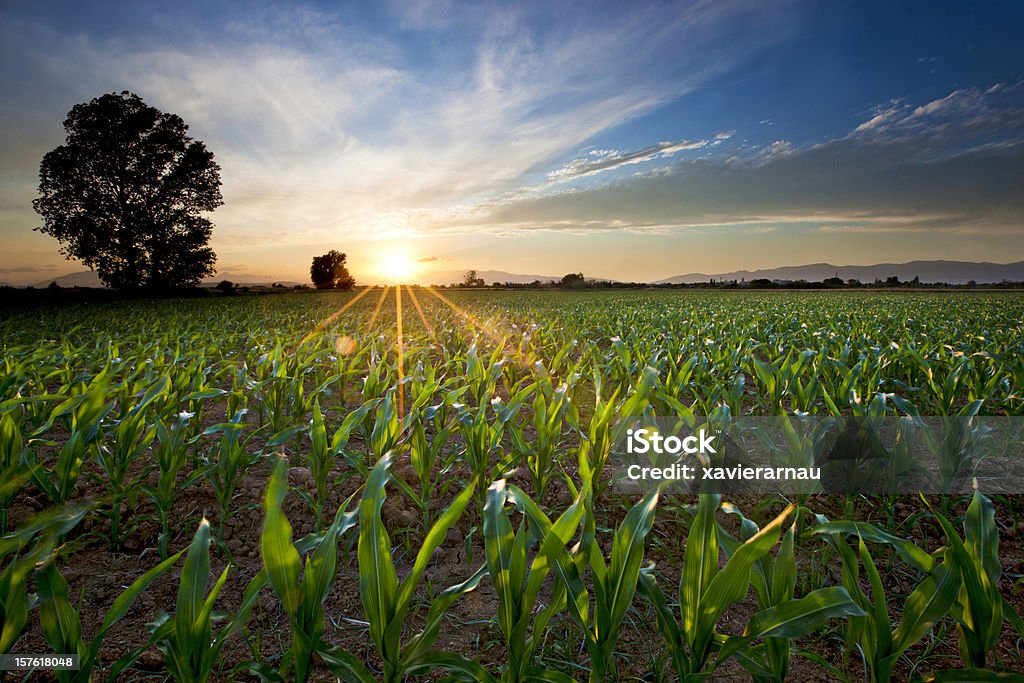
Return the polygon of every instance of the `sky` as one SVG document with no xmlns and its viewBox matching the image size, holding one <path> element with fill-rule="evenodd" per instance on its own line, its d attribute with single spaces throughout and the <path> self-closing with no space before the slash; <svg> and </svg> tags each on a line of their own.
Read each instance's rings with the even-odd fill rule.
<svg viewBox="0 0 1024 683">
<path fill-rule="evenodd" d="M 0 269 L 0 282 L 26 284 L 85 269 L 59 255 L 57 241 L 34 230 L 42 221 L 32 210 L 41 156 L 64 141 L 62 122 L 72 106 L 109 92 L 130 90 L 161 110 L 179 114 L 220 163 L 224 204 L 211 215 L 219 272 L 238 278 L 261 276 L 305 282 L 312 257 L 333 248 L 347 253 L 353 274 L 363 282 L 379 281 L 396 259 L 416 263 L 416 279 L 429 284 L 432 274 L 473 269 L 551 276 L 580 271 L 589 276 L 648 282 L 688 272 L 712 273 L 823 262 L 840 265 L 937 259 L 1007 262 L 1024 260 L 1024 51 L 1020 47 L 1024 2 L 905 1 L 491 2 L 430 1 L 343 3 L 0 1 Z"/>
</svg>

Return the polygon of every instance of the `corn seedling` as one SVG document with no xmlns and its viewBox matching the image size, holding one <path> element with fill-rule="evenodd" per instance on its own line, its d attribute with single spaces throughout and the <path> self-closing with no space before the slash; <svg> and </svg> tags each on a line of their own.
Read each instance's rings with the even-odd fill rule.
<svg viewBox="0 0 1024 683">
<path fill-rule="evenodd" d="M 155 485 L 143 484 L 142 489 L 153 503 L 160 527 L 157 543 L 157 547 L 161 558 L 167 559 L 171 533 L 170 522 L 170 515 L 178 493 L 193 484 L 196 480 L 205 475 L 205 470 L 201 469 L 192 471 L 182 482 L 178 482 L 178 475 L 183 471 L 188 459 L 187 440 L 188 424 L 193 415 L 182 411 L 176 418 L 173 424 L 169 427 L 161 420 L 156 422 L 156 438 L 158 443 L 155 455 L 157 470 L 157 480 Z"/>
<path fill-rule="evenodd" d="M 620 442 L 626 431 L 631 425 L 631 419 L 640 415 L 647 404 L 649 396 L 658 382 L 658 371 L 650 366 L 643 369 L 641 377 L 633 392 L 620 404 L 616 401 L 619 389 L 614 389 L 606 400 L 601 397 L 603 382 L 599 373 L 594 372 L 595 402 L 594 411 L 586 431 L 581 434 L 581 442 L 578 453 L 580 477 L 585 481 L 591 481 L 595 498 L 599 498 L 606 486 L 602 477 L 610 454 L 615 443 Z"/>
<path fill-rule="evenodd" d="M 27 480 L 28 474 L 26 467 L 27 450 L 17 423 L 10 414 L 5 413 L 0 418 L 0 476 L 4 482 L 0 487 L 0 536 L 7 533 L 9 508 Z"/>
<path fill-rule="evenodd" d="M 137 404 L 130 409 L 114 426 L 110 434 L 110 445 L 102 444 L 96 450 L 96 459 L 103 475 L 96 478 L 106 488 L 110 498 L 110 507 L 108 515 L 110 520 L 110 532 L 109 543 L 112 550 L 119 549 L 123 540 L 121 526 L 121 503 L 138 490 L 139 480 L 129 481 L 128 476 L 129 467 L 149 448 L 156 435 L 156 426 L 147 423 L 145 411 L 149 405 L 166 395 L 170 386 L 168 377 L 163 377 L 152 385 Z"/>
<path fill-rule="evenodd" d="M 29 593 L 29 584 L 37 565 L 51 557 L 61 537 L 75 526 L 85 515 L 87 509 L 53 508 L 37 515 L 13 532 L 0 538 L 0 655 L 10 653 L 21 638 L 27 623 L 30 609 L 36 598 Z"/>
<path fill-rule="evenodd" d="M 976 490 L 964 519 L 964 538 L 962 539 L 947 518 L 937 511 L 932 511 L 943 530 L 948 542 L 947 557 L 958 567 L 962 581 L 951 612 L 958 626 L 960 657 L 965 668 L 978 670 L 986 668 L 988 655 L 996 646 L 1005 620 L 1010 621 L 1020 636 L 1024 638 L 1024 623 L 1014 608 L 1000 594 L 998 586 L 1002 571 L 998 554 L 999 538 L 992 501 Z"/>
<path fill-rule="evenodd" d="M 214 491 L 219 507 L 218 540 L 223 544 L 225 527 L 234 510 L 232 503 L 238 483 L 248 467 L 258 460 L 258 454 L 247 453 L 247 445 L 253 434 L 243 440 L 242 435 L 247 426 L 244 422 L 245 409 L 241 409 L 227 422 L 212 426 L 203 431 L 203 436 L 219 434 L 220 438 L 215 449 L 213 457 L 209 458 L 204 469 Z"/>
<path fill-rule="evenodd" d="M 229 575 L 230 565 L 226 566 L 208 594 L 205 594 L 210 575 L 210 525 L 203 518 L 189 548 L 181 575 L 174 616 L 170 617 L 164 611 L 149 627 L 153 635 L 151 639 L 163 653 L 168 672 L 178 683 L 206 683 L 216 670 L 221 650 L 227 640 L 244 626 L 267 579 L 267 571 L 259 572 L 246 589 L 239 612 L 214 633 L 213 623 L 217 618 L 213 610 L 215 602 Z"/>
<path fill-rule="evenodd" d="M 79 613 L 70 603 L 67 583 L 57 568 L 55 555 L 50 557 L 36 576 L 37 580 L 40 622 L 45 639 L 56 654 L 77 654 L 80 658 L 80 668 L 75 671 L 56 671 L 58 680 L 63 682 L 84 683 L 93 680 L 93 671 L 100 663 L 100 651 L 105 637 L 111 628 L 127 614 L 135 601 L 155 579 L 169 570 L 181 556 L 182 551 L 156 565 L 133 582 L 119 595 L 106 613 L 98 630 L 87 645 L 83 638 Z M 141 655 L 145 647 L 134 649 L 111 665 L 109 680 L 114 680 Z"/>
<path fill-rule="evenodd" d="M 832 618 L 865 616 L 865 612 L 855 603 L 844 587 L 819 587 L 801 598 L 794 599 L 797 577 L 794 549 L 797 526 L 795 521 L 783 536 L 775 557 L 767 553 L 756 560 L 752 566 L 751 581 L 760 611 L 751 618 L 742 636 L 728 638 L 717 656 L 716 665 L 734 655 L 755 680 L 761 683 L 784 681 L 788 675 L 792 650 L 792 639 L 810 634 Z M 726 558 L 731 558 L 741 545 L 756 536 L 760 529 L 754 522 L 748 519 L 733 505 L 725 503 L 722 510 L 738 515 L 741 521 L 740 540 L 735 539 L 719 525 L 719 539 Z M 757 639 L 763 641 L 759 646 L 752 643 Z"/>
<path fill-rule="evenodd" d="M 533 386 L 533 399 L 530 423 L 533 432 L 527 436 L 522 425 L 510 422 L 510 433 L 514 449 L 525 465 L 530 474 L 533 491 L 538 500 L 542 500 L 550 480 L 555 473 L 556 455 L 563 450 L 562 445 L 566 423 L 577 424 L 578 414 L 571 398 L 571 392 L 578 375 L 570 372 L 570 382 L 556 386 L 547 370 L 538 360 L 534 369 L 537 379 Z"/>
<path fill-rule="evenodd" d="M 323 603 L 336 577 L 337 565 L 337 538 L 356 523 L 355 514 L 347 511 L 347 501 L 338 511 L 333 521 L 303 564 L 299 548 L 292 541 L 292 528 L 282 509 L 282 504 L 287 491 L 287 465 L 285 460 L 278 458 L 267 489 L 264 505 L 265 518 L 261 538 L 261 548 L 266 574 L 289 620 L 291 643 L 276 673 L 264 665 L 254 665 L 253 670 L 266 680 L 281 681 L 289 680 L 305 683 L 311 675 L 315 656 L 329 654 L 330 662 L 347 661 L 347 654 L 337 648 L 332 648 L 322 640 L 325 621 Z"/>
<path fill-rule="evenodd" d="M 701 494 L 696 514 L 686 542 L 679 591 L 679 618 L 674 614 L 664 593 L 658 585 L 651 568 L 645 568 L 640 574 L 639 589 L 655 608 L 660 632 L 679 680 L 692 680 L 704 677 L 716 651 L 720 649 L 722 640 L 716 630 L 717 621 L 725 609 L 746 597 L 751 583 L 751 572 L 755 563 L 772 549 L 778 541 L 780 530 L 794 506 L 789 506 L 769 524 L 735 547 L 724 566 L 719 568 L 720 543 L 715 513 L 721 504 L 718 494 Z M 715 667 L 736 651 L 727 652 L 714 661 Z M 770 623 L 760 629 L 763 635 L 771 635 Z"/>
<path fill-rule="evenodd" d="M 473 482 L 458 495 L 426 534 L 409 574 L 399 583 L 391 554 L 391 543 L 381 517 L 392 458 L 388 453 L 378 461 L 370 475 L 359 508 L 359 532 L 358 551 L 361 601 L 369 624 L 370 636 L 383 661 L 384 670 L 381 679 L 384 683 L 398 683 L 410 674 L 424 674 L 438 670 L 446 670 L 463 680 L 485 681 L 491 678 L 479 664 L 458 655 L 432 649 L 444 612 L 458 596 L 475 588 L 487 569 L 482 566 L 469 580 L 443 591 L 432 599 L 422 630 L 403 643 L 402 634 L 415 592 L 421 582 L 433 553 L 443 542 L 449 529 L 458 521 L 472 497 L 477 482 Z"/>
<path fill-rule="evenodd" d="M 542 521 L 540 515 L 533 515 L 541 523 L 539 529 L 527 514 L 514 533 L 506 508 L 509 493 L 504 480 L 499 480 L 489 487 L 484 519 L 484 537 L 488 573 L 498 597 L 498 623 L 504 637 L 507 653 L 507 665 L 501 677 L 502 683 L 519 683 L 523 681 L 538 680 L 567 683 L 573 680 L 562 673 L 543 669 L 534 663 L 534 653 L 551 618 L 566 606 L 566 591 L 564 582 L 556 582 L 549 604 L 543 607 L 538 606 L 539 593 L 545 579 L 558 562 L 569 563 L 563 556 L 566 545 L 580 525 L 584 511 L 583 499 L 579 498 L 554 524 Z M 527 553 L 532 537 L 539 541 L 539 549 L 527 571 Z M 521 492 L 518 496 L 522 506 L 527 498 Z"/>
</svg>

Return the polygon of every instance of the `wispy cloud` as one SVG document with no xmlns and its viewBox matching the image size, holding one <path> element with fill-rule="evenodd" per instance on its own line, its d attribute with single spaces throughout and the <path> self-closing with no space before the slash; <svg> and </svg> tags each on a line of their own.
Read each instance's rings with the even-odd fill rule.
<svg viewBox="0 0 1024 683">
<path fill-rule="evenodd" d="M 986 87 L 974 86 L 955 89 L 944 96 L 918 105 L 902 100 L 894 100 L 876 109 L 871 117 L 857 126 L 851 134 L 866 140 L 877 139 L 882 141 L 907 137 L 928 138 L 933 143 L 941 141 L 956 145 L 967 139 L 976 139 L 988 135 L 1003 136 L 1024 126 L 1024 80 L 1010 83 L 999 83 Z"/>
<path fill-rule="evenodd" d="M 680 152 L 697 150 L 716 145 L 729 138 L 732 133 L 720 133 L 710 140 L 666 142 L 660 142 L 642 149 L 628 152 L 623 152 L 616 150 L 591 150 L 587 156 L 573 160 L 559 168 L 548 173 L 548 180 L 554 182 L 564 182 L 624 167 L 654 160 L 670 158 Z"/>
</svg>

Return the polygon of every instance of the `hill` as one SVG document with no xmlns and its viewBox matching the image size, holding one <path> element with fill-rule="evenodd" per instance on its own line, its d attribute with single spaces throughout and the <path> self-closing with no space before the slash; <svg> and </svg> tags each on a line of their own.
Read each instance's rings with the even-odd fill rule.
<svg viewBox="0 0 1024 683">
<path fill-rule="evenodd" d="M 718 274 L 692 273 L 678 275 L 658 281 L 654 284 L 691 284 L 708 282 L 713 278 L 716 282 L 736 280 L 740 281 L 758 279 L 782 281 L 821 281 L 831 277 L 838 277 L 844 280 L 856 279 L 866 284 L 896 275 L 901 281 L 909 281 L 916 277 L 923 283 L 945 282 L 951 284 L 964 284 L 972 280 L 978 283 L 997 283 L 1005 281 L 1024 282 L 1024 261 L 1004 264 L 986 262 L 938 261 L 914 261 L 900 264 L 888 263 L 869 265 L 837 265 L 821 263 L 756 270 L 742 270 Z"/>
<path fill-rule="evenodd" d="M 300 283 L 292 281 L 286 281 L 268 276 L 225 272 L 203 280 L 203 286 L 214 286 L 224 280 L 228 280 L 239 286 L 269 285 L 277 283 L 290 287 Z M 66 288 L 80 287 L 93 288 L 100 288 L 104 287 L 95 271 L 88 270 L 69 274 L 59 277 L 46 279 L 32 285 L 38 288 L 46 287 L 55 281 L 57 285 Z"/>
</svg>

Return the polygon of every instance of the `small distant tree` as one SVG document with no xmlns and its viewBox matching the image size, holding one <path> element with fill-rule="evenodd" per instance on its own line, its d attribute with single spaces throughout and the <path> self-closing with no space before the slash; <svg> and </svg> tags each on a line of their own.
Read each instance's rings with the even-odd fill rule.
<svg viewBox="0 0 1024 683">
<path fill-rule="evenodd" d="M 571 288 L 579 288 L 585 286 L 585 278 L 581 271 L 577 273 L 570 273 L 563 276 L 560 283 L 562 287 Z"/>
<path fill-rule="evenodd" d="M 326 289 L 330 288 L 341 289 L 351 289 L 355 284 L 355 280 L 350 274 L 345 264 L 347 259 L 346 254 L 333 249 L 325 254 L 314 258 L 310 270 L 311 280 L 318 289 Z"/>
<path fill-rule="evenodd" d="M 886 283 L 885 281 L 886 286 L 893 287 L 901 286 L 901 282 L 898 276 L 894 275 L 886 278 Z"/>
<path fill-rule="evenodd" d="M 484 287 L 486 284 L 484 279 L 480 277 L 475 269 L 470 269 L 464 275 L 463 282 L 463 286 L 468 287 Z"/>
<path fill-rule="evenodd" d="M 232 294 L 236 293 L 236 287 L 234 283 L 228 280 L 223 280 L 216 285 L 216 289 L 225 294 Z"/>
</svg>

